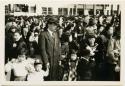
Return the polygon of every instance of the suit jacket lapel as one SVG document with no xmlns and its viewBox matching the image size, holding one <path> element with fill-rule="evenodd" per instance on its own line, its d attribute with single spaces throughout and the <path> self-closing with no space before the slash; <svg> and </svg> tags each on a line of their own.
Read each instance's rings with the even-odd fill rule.
<svg viewBox="0 0 125 86">
<path fill-rule="evenodd" d="M 52 43 L 54 43 L 54 40 L 48 31 L 47 32 L 48 40 Z"/>
</svg>

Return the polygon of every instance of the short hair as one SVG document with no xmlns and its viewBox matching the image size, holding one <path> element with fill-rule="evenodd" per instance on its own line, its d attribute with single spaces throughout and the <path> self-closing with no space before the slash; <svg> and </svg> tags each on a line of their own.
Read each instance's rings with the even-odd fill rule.
<svg viewBox="0 0 125 86">
<path fill-rule="evenodd" d="M 91 18 L 90 17 L 88 26 L 92 26 L 96 23 L 94 23 L 94 20 L 95 19 Z"/>
<path fill-rule="evenodd" d="M 20 30 L 16 30 L 15 33 L 20 33 L 18 34 L 22 35 Z"/>
<path fill-rule="evenodd" d="M 18 55 L 26 55 L 27 53 L 27 49 L 25 48 L 21 48 L 19 49 L 18 50 Z"/>
<path fill-rule="evenodd" d="M 10 31 L 12 29 L 17 29 L 17 27 L 13 25 L 10 27 Z"/>
<path fill-rule="evenodd" d="M 35 63 L 34 61 L 34 66 L 36 66 L 40 64 L 41 65 L 42 65 L 42 61 L 40 59 L 36 59 Z"/>
<path fill-rule="evenodd" d="M 106 28 L 104 29 L 107 31 L 111 28 L 109 27 L 113 27 L 113 24 L 107 24 Z"/>
</svg>

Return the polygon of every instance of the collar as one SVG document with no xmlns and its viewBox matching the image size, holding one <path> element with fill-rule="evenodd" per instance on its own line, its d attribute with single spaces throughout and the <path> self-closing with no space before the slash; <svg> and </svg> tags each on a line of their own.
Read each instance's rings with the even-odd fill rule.
<svg viewBox="0 0 125 86">
<path fill-rule="evenodd" d="M 54 36 L 52 34 L 53 32 L 52 31 L 48 29 L 49 34 L 52 36 Z"/>
<path fill-rule="evenodd" d="M 81 57 L 81 59 L 83 59 L 87 61 L 88 62 L 90 60 L 84 57 Z"/>
</svg>

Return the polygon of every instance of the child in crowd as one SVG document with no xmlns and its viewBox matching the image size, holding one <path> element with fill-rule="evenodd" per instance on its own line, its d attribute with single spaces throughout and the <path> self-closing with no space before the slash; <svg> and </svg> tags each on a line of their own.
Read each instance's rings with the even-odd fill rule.
<svg viewBox="0 0 125 86">
<path fill-rule="evenodd" d="M 78 63 L 77 51 L 73 49 L 72 49 L 70 54 L 69 65 L 69 75 L 68 80 L 71 81 L 76 81 L 77 79 L 77 71 L 76 71 Z"/>
<path fill-rule="evenodd" d="M 38 60 L 36 60 L 34 64 L 34 66 L 35 70 L 31 73 L 29 73 L 27 77 L 27 81 L 44 81 L 44 77 L 47 76 L 48 76 L 49 72 L 49 71 L 48 67 L 46 71 L 42 70 L 42 63 Z"/>
<path fill-rule="evenodd" d="M 68 81 L 66 80 L 71 81 L 76 81 L 77 79 L 77 72 L 76 72 L 78 61 L 77 52 L 73 49 L 72 49 L 69 54 L 68 56 L 69 58 L 67 60 L 67 64 L 64 65 L 65 69 L 66 68 L 63 78 L 64 81 Z"/>
<path fill-rule="evenodd" d="M 11 70 L 11 75 L 10 80 L 13 81 L 25 81 L 26 79 L 27 74 L 32 71 L 33 67 L 31 64 L 29 64 L 28 60 L 26 58 L 26 54 L 27 52 L 25 48 L 21 48 L 20 50 L 19 48 L 18 55 L 18 56 L 16 60 L 12 62 L 7 63 L 5 66 L 5 70 L 6 72 L 10 72 Z"/>
<path fill-rule="evenodd" d="M 80 57 L 77 69 L 77 71 L 79 75 L 79 80 L 82 81 L 88 81 L 92 80 L 93 76 L 92 74 L 94 73 L 92 73 L 95 63 L 95 61 L 91 58 L 90 54 L 91 56 L 90 51 L 90 50 L 85 49 L 81 52 L 84 52 L 80 55 L 82 56 Z"/>
</svg>

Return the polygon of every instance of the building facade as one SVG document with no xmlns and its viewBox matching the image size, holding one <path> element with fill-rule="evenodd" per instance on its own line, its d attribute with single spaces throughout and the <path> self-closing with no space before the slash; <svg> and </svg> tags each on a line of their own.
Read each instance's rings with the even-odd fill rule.
<svg viewBox="0 0 125 86">
<path fill-rule="evenodd" d="M 44 15 L 69 15 L 67 16 L 72 15 L 93 15 L 100 14 L 111 15 L 115 13 L 115 14 L 119 14 L 120 12 L 120 6 L 116 4 L 117 5 L 101 4 L 93 4 L 95 5 L 91 4 L 65 4 L 61 5 L 63 4 L 58 4 L 54 5 L 50 3 L 47 4 L 43 3 L 44 4 L 39 3 L 41 4 L 9 4 L 5 5 L 5 15 L 11 15 L 18 16 L 22 15 L 29 16 Z"/>
</svg>

